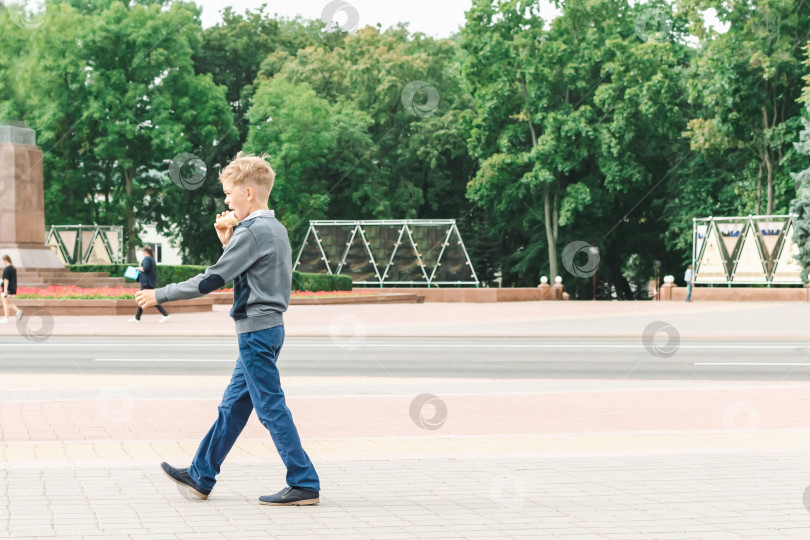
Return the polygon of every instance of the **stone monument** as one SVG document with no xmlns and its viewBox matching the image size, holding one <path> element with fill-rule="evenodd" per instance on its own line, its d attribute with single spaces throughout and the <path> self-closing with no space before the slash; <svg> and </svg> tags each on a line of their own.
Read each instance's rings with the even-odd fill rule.
<svg viewBox="0 0 810 540">
<path fill-rule="evenodd" d="M 15 123 L 0 123 L 0 256 L 8 254 L 16 267 L 26 269 L 65 268 L 53 251 L 44 245 L 46 234 L 44 214 L 43 171 L 43 153 L 36 145 L 36 135 L 34 130 Z"/>
</svg>

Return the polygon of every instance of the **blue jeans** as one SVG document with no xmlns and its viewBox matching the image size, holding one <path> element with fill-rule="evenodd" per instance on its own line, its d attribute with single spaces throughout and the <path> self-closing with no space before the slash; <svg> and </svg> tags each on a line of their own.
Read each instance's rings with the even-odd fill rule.
<svg viewBox="0 0 810 540">
<path fill-rule="evenodd" d="M 288 486 L 320 491 L 319 478 L 309 457 L 302 447 L 299 435 L 290 411 L 286 405 L 276 362 L 283 344 L 285 334 L 283 325 L 269 329 L 237 335 L 240 354 L 229 385 L 218 408 L 218 418 L 200 444 L 189 470 L 190 477 L 205 489 L 212 489 L 223 462 L 245 426 L 254 407 L 260 421 L 269 431 L 287 471 L 286 479 Z"/>
<path fill-rule="evenodd" d="M 686 299 L 686 301 L 690 301 L 693 288 L 693 287 L 692 283 L 687 283 L 688 293 Z"/>
</svg>

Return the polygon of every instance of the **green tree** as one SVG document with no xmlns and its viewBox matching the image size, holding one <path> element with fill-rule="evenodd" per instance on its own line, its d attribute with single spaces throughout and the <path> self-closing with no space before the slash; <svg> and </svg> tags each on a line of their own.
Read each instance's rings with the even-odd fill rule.
<svg viewBox="0 0 810 540">
<path fill-rule="evenodd" d="M 24 56 L 27 40 L 29 33 L 13 23 L 4 10 L 0 9 L 0 121 L 12 120 L 21 118 L 23 113 L 21 105 L 24 101 L 15 81 L 23 68 L 20 61 Z"/>
<path fill-rule="evenodd" d="M 85 84 L 91 69 L 83 47 L 87 31 L 85 25 L 87 18 L 66 2 L 49 5 L 42 27 L 2 35 L 10 37 L 10 45 L 23 48 L 18 53 L 13 84 L 14 92 L 21 96 L 18 108 L 28 124 L 37 131 L 37 143 L 43 152 L 46 224 L 73 224 L 82 223 L 119 224 L 123 213 L 123 205 L 111 199 L 111 179 L 105 174 L 104 165 L 93 157 L 93 140 L 98 135 L 85 120 L 90 97 Z"/>
<path fill-rule="evenodd" d="M 737 212 L 761 214 L 784 213 L 794 192 L 788 172 L 788 158 L 799 127 L 799 105 L 800 81 L 803 73 L 801 51 L 810 30 L 810 4 L 802 0 L 733 0 L 729 2 L 710 0 L 684 0 L 684 10 L 691 15 L 693 32 L 701 38 L 700 53 L 696 58 L 694 76 L 689 78 L 690 100 L 699 115 L 690 121 L 687 133 L 693 149 L 713 155 L 707 162 L 707 166 L 715 165 L 734 175 L 741 200 Z M 730 26 L 723 34 L 704 27 L 699 10 L 715 8 L 720 21 Z M 720 153 L 726 159 L 717 159 Z"/>
<path fill-rule="evenodd" d="M 248 112 L 253 104 L 257 74 L 263 65 L 266 73 L 274 73 L 301 48 L 309 46 L 327 46 L 331 42 L 337 42 L 337 37 L 319 32 L 323 23 L 298 19 L 289 20 L 270 17 L 263 6 L 255 10 L 248 10 L 243 14 L 238 14 L 228 7 L 222 11 L 223 21 L 203 31 L 201 40 L 194 50 L 194 65 L 197 75 L 211 75 L 215 84 L 226 88 L 226 97 L 234 117 L 228 130 L 217 133 L 215 144 L 209 145 L 205 151 L 204 160 L 210 166 L 209 179 L 199 190 L 172 193 L 170 197 L 165 197 L 159 209 L 161 214 L 167 217 L 164 228 L 178 230 L 185 261 L 191 263 L 205 263 L 216 259 L 220 250 L 211 240 L 210 225 L 211 217 L 215 212 L 223 210 L 221 187 L 215 179 L 220 169 L 240 151 L 245 149 L 250 127 Z M 269 68 L 268 57 L 280 59 L 274 69 Z"/>
<path fill-rule="evenodd" d="M 332 104 L 317 95 L 307 83 L 294 84 L 280 78 L 261 82 L 255 97 L 255 102 L 249 113 L 251 129 L 245 149 L 258 154 L 268 153 L 278 178 L 271 197 L 272 202 L 286 226 L 299 237 L 307 228 L 308 220 L 326 217 L 331 195 L 331 187 L 342 178 L 357 173 L 356 162 L 362 159 L 361 153 L 372 144 L 367 132 L 371 119 L 346 103 Z"/>
<path fill-rule="evenodd" d="M 245 116 L 250 107 L 254 81 L 262 61 L 276 49 L 280 34 L 279 23 L 264 13 L 265 5 L 256 10 L 238 14 L 229 6 L 222 11 L 222 22 L 203 31 L 203 38 L 194 52 L 195 71 L 199 74 L 210 74 L 215 83 L 226 88 L 226 98 L 232 108 L 237 136 L 232 138 L 234 142 L 225 151 L 233 156 L 239 151 L 247 136 L 248 127 Z"/>
<path fill-rule="evenodd" d="M 796 229 L 794 235 L 794 239 L 799 249 L 800 261 L 803 267 L 802 278 L 807 283 L 810 270 L 810 166 L 797 173 L 791 173 L 791 177 L 795 180 L 797 196 L 792 202 L 791 213 L 795 214 Z M 803 78 L 805 85 L 802 90 L 802 94 L 799 100 L 804 106 L 806 114 L 802 119 L 803 129 L 800 134 L 800 140 L 794 144 L 796 151 L 801 155 L 810 156 L 810 110 L 810 74 L 806 74 Z M 810 69 L 810 42 L 804 48 L 806 53 L 805 66 Z"/>
<path fill-rule="evenodd" d="M 481 164 L 468 189 L 468 196 L 490 214 L 512 258 L 503 265 L 504 283 L 536 284 L 540 273 L 547 270 L 552 278 L 559 273 L 559 245 L 581 239 L 600 248 L 600 275 L 612 281 L 619 297 L 629 298 L 633 293 L 623 273 L 625 264 L 633 253 L 643 253 L 651 268 L 656 236 L 664 232 L 656 199 L 649 197 L 674 164 L 683 127 L 681 72 L 688 59 L 686 50 L 673 39 L 643 41 L 636 35 L 634 21 L 645 6 L 632 7 L 622 0 L 584 0 L 564 3 L 564 13 L 545 30 L 537 2 L 477 0 L 468 14 L 461 44 L 468 52 L 464 73 L 476 102 L 476 115 L 470 131 L 470 150 Z"/>
<path fill-rule="evenodd" d="M 130 260 L 134 259 L 137 240 L 135 227 L 136 211 L 147 214 L 161 191 L 138 193 L 137 179 L 151 175 L 151 171 L 165 169 L 167 163 L 179 152 L 199 150 L 193 147 L 190 134 L 196 134 L 204 145 L 212 145 L 219 127 L 224 130 L 230 127 L 232 119 L 222 88 L 216 86 L 209 75 L 194 75 L 192 53 L 201 33 L 198 8 L 192 4 L 174 3 L 165 11 L 159 5 L 126 7 L 122 4 L 114 4 L 102 14 L 100 24 L 87 39 L 89 47 L 93 52 L 92 62 L 95 70 L 88 83 L 93 96 L 86 120 L 97 127 L 101 137 L 96 139 L 94 153 L 97 159 L 111 164 L 113 172 L 122 185 L 125 204 L 125 227 L 128 232 L 127 247 Z M 162 189 L 182 189 L 164 182 Z"/>
<path fill-rule="evenodd" d="M 66 2 L 53 6 L 43 27 L 31 33 L 25 75 L 20 81 L 21 89 L 27 92 L 27 117 L 38 130 L 45 155 L 48 222 L 94 221 L 101 224 L 124 224 L 127 258 L 134 261 L 138 242 L 136 220 L 155 219 L 161 227 L 171 221 L 183 231 L 184 222 L 175 215 L 168 217 L 161 211 L 176 209 L 165 201 L 183 197 L 184 190 L 170 181 L 166 174 L 169 162 L 180 152 L 190 152 L 210 159 L 210 149 L 231 129 L 232 118 L 223 89 L 214 84 L 210 75 L 195 75 L 191 53 L 201 40 L 199 10 L 194 4 L 177 2 L 164 6 L 162 2 L 123 3 L 111 1 L 78 10 Z M 206 221 L 212 221 L 212 211 Z"/>
<path fill-rule="evenodd" d="M 463 132 L 463 118 L 471 104 L 459 76 L 459 49 L 452 40 L 437 40 L 409 32 L 403 25 L 384 31 L 368 27 L 352 35 L 343 35 L 339 46 L 323 45 L 306 47 L 293 56 L 284 51 L 271 54 L 263 65 L 256 93 L 256 107 L 265 86 L 271 86 L 266 95 L 274 98 L 263 103 L 255 115 L 251 109 L 251 133 L 265 128 L 267 118 L 278 118 L 284 102 L 296 102 L 291 108 L 298 111 L 305 102 L 298 102 L 296 96 L 279 95 L 280 81 L 286 81 L 302 92 L 323 114 L 333 114 L 334 126 L 323 126 L 321 121 L 312 121 L 309 127 L 286 124 L 292 133 L 300 133 L 301 137 L 283 137 L 285 145 L 261 137 L 251 138 L 250 149 L 257 151 L 268 150 L 274 157 L 324 155 L 331 162 L 325 170 L 317 159 L 309 166 L 295 165 L 287 159 L 281 167 L 299 176 L 287 179 L 302 192 L 295 194 L 303 201 L 296 219 L 316 215 L 333 218 L 399 218 L 462 217 L 471 206 L 464 198 L 464 185 L 473 171 Z M 324 130 L 322 138 L 310 132 Z"/>
</svg>

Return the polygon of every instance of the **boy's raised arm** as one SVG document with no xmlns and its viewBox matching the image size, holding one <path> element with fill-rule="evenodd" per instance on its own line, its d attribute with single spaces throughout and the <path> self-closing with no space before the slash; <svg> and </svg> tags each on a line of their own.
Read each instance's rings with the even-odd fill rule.
<svg viewBox="0 0 810 540">
<path fill-rule="evenodd" d="M 213 292 L 243 273 L 259 259 L 258 243 L 253 233 L 247 227 L 241 227 L 235 231 L 219 260 L 204 272 L 182 283 L 168 285 L 155 291 L 157 302 L 161 303 L 194 298 Z"/>
</svg>

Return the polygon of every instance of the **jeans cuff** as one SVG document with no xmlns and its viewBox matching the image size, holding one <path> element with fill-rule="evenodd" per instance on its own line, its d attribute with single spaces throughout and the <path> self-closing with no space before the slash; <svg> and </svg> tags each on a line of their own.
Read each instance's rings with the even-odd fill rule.
<svg viewBox="0 0 810 540">
<path fill-rule="evenodd" d="M 207 483 L 203 482 L 198 478 L 192 465 L 189 469 L 189 475 L 192 480 L 204 489 L 208 490 L 212 490 L 214 486 L 214 483 L 208 485 Z"/>
</svg>

